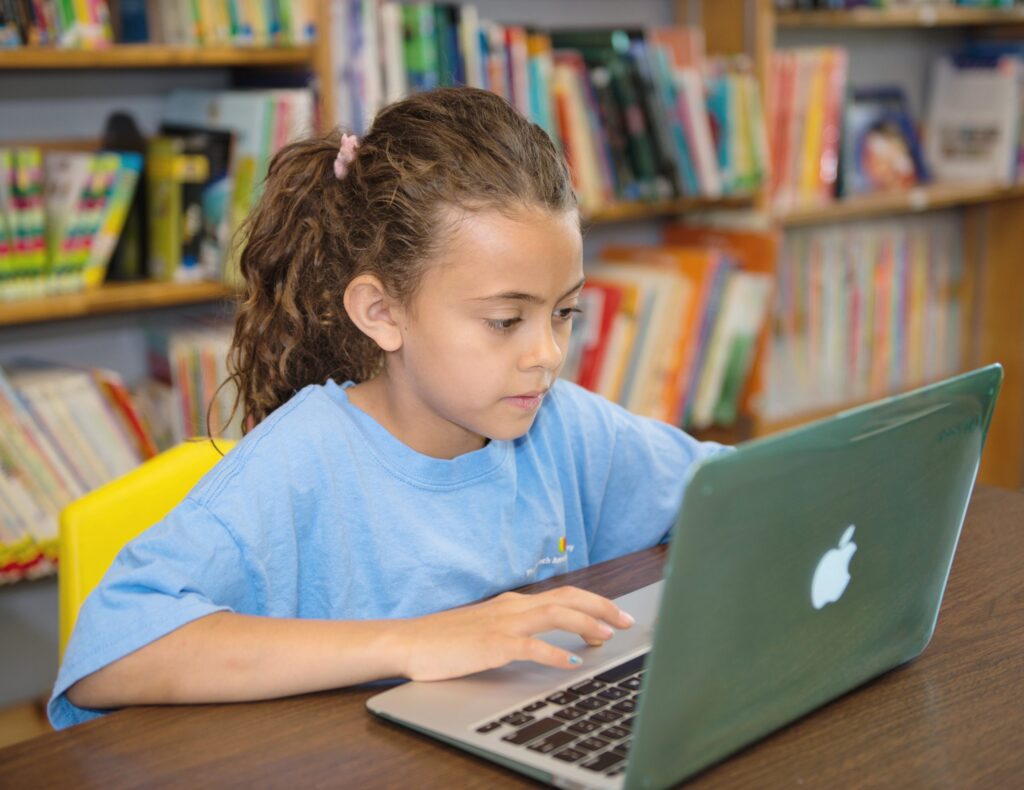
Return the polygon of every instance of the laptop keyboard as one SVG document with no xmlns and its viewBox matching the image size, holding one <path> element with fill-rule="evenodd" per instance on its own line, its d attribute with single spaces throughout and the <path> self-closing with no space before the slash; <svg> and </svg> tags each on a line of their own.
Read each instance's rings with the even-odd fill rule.
<svg viewBox="0 0 1024 790">
<path fill-rule="evenodd" d="M 608 776 L 615 776 L 624 772 L 628 754 L 646 654 L 637 657 L 529 703 L 510 713 L 476 728 L 476 733 L 493 735 L 508 743 Z"/>
</svg>

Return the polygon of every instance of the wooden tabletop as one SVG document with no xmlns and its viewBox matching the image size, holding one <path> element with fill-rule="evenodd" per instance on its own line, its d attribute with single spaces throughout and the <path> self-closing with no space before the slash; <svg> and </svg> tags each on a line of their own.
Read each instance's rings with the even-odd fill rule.
<svg viewBox="0 0 1024 790">
<path fill-rule="evenodd" d="M 933 641 L 918 659 L 837 700 L 701 774 L 691 784 L 697 787 L 851 786 L 1010 787 L 1024 778 L 1024 495 L 983 486 L 972 499 Z M 329 692 L 263 703 L 130 709 L 59 733 L 49 734 L 0 750 L 0 787 L 217 787 L 221 786 L 483 788 L 533 786 L 526 778 L 404 729 L 378 720 L 363 709 L 373 688 Z M 559 578 L 613 597 L 659 578 L 665 551 L 659 547 Z"/>
</svg>

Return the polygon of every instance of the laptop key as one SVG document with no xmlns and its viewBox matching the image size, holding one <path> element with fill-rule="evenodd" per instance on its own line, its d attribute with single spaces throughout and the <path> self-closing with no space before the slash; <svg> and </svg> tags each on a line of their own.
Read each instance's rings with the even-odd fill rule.
<svg viewBox="0 0 1024 790">
<path fill-rule="evenodd" d="M 577 702 L 575 707 L 587 711 L 595 711 L 607 705 L 609 701 L 594 697 L 588 697 Z"/>
<path fill-rule="evenodd" d="M 597 737 L 590 737 L 579 741 L 575 746 L 575 748 L 593 752 L 598 751 L 608 745 L 608 741 L 603 740 Z"/>
<path fill-rule="evenodd" d="M 630 736 L 631 732 L 624 728 L 614 725 L 603 730 L 600 734 L 603 737 L 613 740 L 621 740 Z"/>
<path fill-rule="evenodd" d="M 630 746 L 630 741 L 623 741 L 611 749 L 611 751 L 623 757 L 627 757 Z"/>
<path fill-rule="evenodd" d="M 566 727 L 568 731 L 582 735 L 587 734 L 599 729 L 600 725 L 592 720 L 580 720 Z"/>
<path fill-rule="evenodd" d="M 578 696 L 566 691 L 561 691 L 547 697 L 546 701 L 559 705 L 565 705 L 574 702 L 578 699 Z"/>
<path fill-rule="evenodd" d="M 589 679 L 585 681 L 569 687 L 569 691 L 581 695 L 587 695 L 604 688 L 605 684 L 599 681 Z"/>
<path fill-rule="evenodd" d="M 554 754 L 554 758 L 567 762 L 575 762 L 587 756 L 587 753 L 578 750 L 571 747 Z"/>
<path fill-rule="evenodd" d="M 581 763 L 581 767 L 597 772 L 604 772 L 616 766 L 623 761 L 623 757 L 611 751 L 603 753 L 592 759 L 586 762 Z"/>
<path fill-rule="evenodd" d="M 598 692 L 597 696 L 604 699 L 611 700 L 618 700 L 629 695 L 629 691 L 625 689 L 617 687 L 611 687 Z"/>
<path fill-rule="evenodd" d="M 613 709 L 623 713 L 633 713 L 636 707 L 636 703 L 635 699 L 626 699 L 612 705 Z"/>
<path fill-rule="evenodd" d="M 641 677 L 631 677 L 617 685 L 623 688 L 634 691 L 639 689 L 641 685 Z"/>
<path fill-rule="evenodd" d="M 615 722 L 622 718 L 623 714 L 617 712 L 609 709 L 606 709 L 599 711 L 589 718 L 590 721 L 604 724 Z"/>
<path fill-rule="evenodd" d="M 534 720 L 534 717 L 519 712 L 515 712 L 501 718 L 500 721 L 510 725 L 516 727 L 526 724 Z"/>
<path fill-rule="evenodd" d="M 544 718 L 536 721 L 514 732 L 504 736 L 502 740 L 510 743 L 519 745 L 527 743 L 551 731 L 560 728 L 565 723 L 553 718 Z"/>
<path fill-rule="evenodd" d="M 528 746 L 528 749 L 539 753 L 548 754 L 574 741 L 577 736 L 571 733 L 560 731 L 551 734 L 539 741 Z"/>
<path fill-rule="evenodd" d="M 526 706 L 522 710 L 527 713 L 532 712 L 547 707 L 547 703 L 543 701 L 538 701 Z"/>
<path fill-rule="evenodd" d="M 573 721 L 586 715 L 586 711 L 573 707 L 571 708 L 564 708 L 553 715 L 565 721 Z"/>
<path fill-rule="evenodd" d="M 497 721 L 493 721 L 477 728 L 476 732 L 483 734 L 493 731 L 501 726 L 501 722 Z"/>
<path fill-rule="evenodd" d="M 646 653 L 617 666 L 595 675 L 595 679 L 606 683 L 616 683 L 635 673 L 642 668 L 646 659 Z"/>
</svg>

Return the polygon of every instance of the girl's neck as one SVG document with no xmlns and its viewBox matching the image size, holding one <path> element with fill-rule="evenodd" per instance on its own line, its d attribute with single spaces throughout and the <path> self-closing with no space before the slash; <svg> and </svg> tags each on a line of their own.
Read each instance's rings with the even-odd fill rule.
<svg viewBox="0 0 1024 790">
<path fill-rule="evenodd" d="M 350 387 L 347 392 L 350 402 L 375 420 L 393 436 L 407 446 L 421 454 L 436 458 L 451 459 L 480 449 L 488 443 L 488 439 L 471 433 L 424 409 L 422 404 L 409 397 L 405 389 L 394 385 L 389 379 L 387 372 L 383 371 L 374 378 Z"/>
</svg>

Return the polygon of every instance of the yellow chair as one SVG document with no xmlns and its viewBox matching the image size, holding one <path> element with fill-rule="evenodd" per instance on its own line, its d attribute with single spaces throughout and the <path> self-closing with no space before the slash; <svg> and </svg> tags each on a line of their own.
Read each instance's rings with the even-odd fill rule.
<svg viewBox="0 0 1024 790">
<path fill-rule="evenodd" d="M 61 659 L 71 634 L 81 605 L 109 568 L 120 549 L 133 538 L 163 518 L 222 457 L 207 438 L 183 443 L 148 460 L 135 469 L 80 498 L 63 509 L 60 516 L 58 589 L 59 595 L 59 648 Z M 215 443 L 224 454 L 237 442 L 220 439 Z"/>
</svg>

